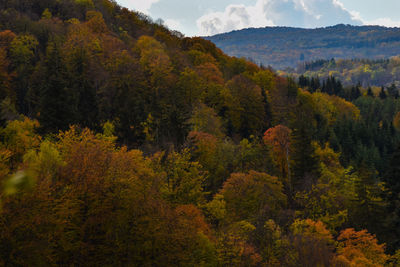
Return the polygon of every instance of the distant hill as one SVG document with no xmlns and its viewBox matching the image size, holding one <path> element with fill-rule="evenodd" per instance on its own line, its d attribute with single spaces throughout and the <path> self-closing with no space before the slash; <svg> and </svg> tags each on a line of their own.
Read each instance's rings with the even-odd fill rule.
<svg viewBox="0 0 400 267">
<path fill-rule="evenodd" d="M 281 27 L 251 28 L 217 35 L 205 38 L 214 43 L 225 52 L 232 56 L 249 58 L 264 65 L 269 65 L 277 69 L 283 69 L 287 67 L 296 67 L 299 63 L 313 61 L 319 59 L 351 59 L 355 58 L 374 59 L 380 59 L 400 55 L 400 28 L 389 28 L 378 26 L 354 26 L 341 24 L 335 26 L 323 28 L 309 29 Z"/>
</svg>

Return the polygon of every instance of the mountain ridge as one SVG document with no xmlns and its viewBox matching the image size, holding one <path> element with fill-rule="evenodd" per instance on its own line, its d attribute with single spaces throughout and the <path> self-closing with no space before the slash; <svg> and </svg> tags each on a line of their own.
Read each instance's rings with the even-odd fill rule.
<svg viewBox="0 0 400 267">
<path fill-rule="evenodd" d="M 356 26 L 341 24 L 320 28 L 303 28 L 280 26 L 276 27 L 250 28 L 209 36 L 204 38 L 213 42 L 221 49 L 229 55 L 232 56 L 248 58 L 259 64 L 272 66 L 273 68 L 282 69 L 289 67 L 296 67 L 299 63 L 309 61 L 320 59 L 351 59 L 355 58 L 378 59 L 389 58 L 400 54 L 400 28 L 370 25 Z"/>
</svg>

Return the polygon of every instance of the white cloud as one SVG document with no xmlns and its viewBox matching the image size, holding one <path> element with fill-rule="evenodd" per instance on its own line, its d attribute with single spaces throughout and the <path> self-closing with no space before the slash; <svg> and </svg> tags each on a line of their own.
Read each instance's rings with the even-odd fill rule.
<svg viewBox="0 0 400 267">
<path fill-rule="evenodd" d="M 119 0 L 118 3 L 123 6 L 127 7 L 136 11 L 139 11 L 148 15 L 149 14 L 149 10 L 153 4 L 158 2 L 160 0 Z"/>
<path fill-rule="evenodd" d="M 167 19 L 164 21 L 164 25 L 165 25 L 171 30 L 183 31 L 182 30 L 182 25 L 180 21 L 173 19 Z"/>
<path fill-rule="evenodd" d="M 210 35 L 244 28 L 255 27 L 261 27 L 277 25 L 282 26 L 290 26 L 311 28 L 327 26 L 331 26 L 340 23 L 357 25 L 362 24 L 356 13 L 348 12 L 339 0 L 258 0 L 254 6 L 234 5 L 230 5 L 222 12 L 211 12 L 201 17 L 196 21 L 201 35 Z"/>
<path fill-rule="evenodd" d="M 400 27 L 400 21 L 396 21 L 391 19 L 392 18 L 381 18 L 377 19 L 368 21 L 363 20 L 364 25 L 379 25 L 389 27 Z"/>
</svg>

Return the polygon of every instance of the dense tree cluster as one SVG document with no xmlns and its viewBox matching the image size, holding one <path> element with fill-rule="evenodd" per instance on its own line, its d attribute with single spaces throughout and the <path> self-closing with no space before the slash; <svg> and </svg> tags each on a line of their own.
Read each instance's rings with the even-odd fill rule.
<svg viewBox="0 0 400 267">
<path fill-rule="evenodd" d="M 397 266 L 400 261 L 400 232 L 399 181 L 400 100 L 385 87 L 382 98 L 358 85 L 347 89 L 335 77 L 325 80 L 301 78 L 298 83 L 245 60 L 226 56 L 210 42 L 200 38 L 186 38 L 141 14 L 129 11 L 108 0 L 18 1 L 0 1 L 0 182 L 0 265 L 9 266 L 361 266 Z"/>
<path fill-rule="evenodd" d="M 318 60 L 299 64 L 296 69 L 290 69 L 286 71 L 294 76 L 303 75 L 307 77 L 319 77 L 323 79 L 326 79 L 333 76 L 342 81 L 345 86 L 351 86 L 360 83 L 363 87 L 374 86 L 381 86 L 390 87 L 394 84 L 397 88 L 400 84 L 400 59 L 397 54 L 389 59 L 379 59 L 375 60 L 361 59 L 342 59 Z"/>
</svg>

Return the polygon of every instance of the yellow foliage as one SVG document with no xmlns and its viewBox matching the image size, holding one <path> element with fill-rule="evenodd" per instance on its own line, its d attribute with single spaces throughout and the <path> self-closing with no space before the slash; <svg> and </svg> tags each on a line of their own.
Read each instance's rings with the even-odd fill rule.
<svg viewBox="0 0 400 267">
<path fill-rule="evenodd" d="M 334 242 L 332 234 L 330 232 L 321 221 L 316 221 L 316 222 L 310 219 L 305 219 L 307 220 L 297 220 L 291 225 L 291 229 L 294 235 L 295 234 L 299 234 L 305 236 L 309 236 L 315 239 L 317 239 L 327 243 L 328 244 L 333 244 Z"/>
<path fill-rule="evenodd" d="M 16 162 L 21 162 L 23 156 L 28 150 L 37 148 L 40 144 L 41 140 L 40 136 L 36 134 L 35 130 L 39 127 L 39 123 L 35 120 L 31 120 L 25 117 L 23 120 L 17 120 L 8 122 L 6 128 L 2 129 L 0 133 L 3 138 L 3 142 L 2 146 L 11 153 L 11 166 L 15 167 Z"/>
<path fill-rule="evenodd" d="M 223 195 L 226 202 L 226 207 L 229 218 L 236 220 L 251 220 L 256 218 L 258 214 L 268 211 L 273 214 L 286 204 L 286 197 L 283 193 L 283 185 L 277 178 L 264 173 L 251 171 L 247 174 L 241 173 L 234 173 L 224 184 L 221 194 Z"/>
<path fill-rule="evenodd" d="M 162 44 L 152 37 L 148 36 L 141 36 L 137 42 L 135 46 L 139 49 L 141 58 L 140 63 L 149 71 L 153 74 L 157 74 L 157 72 L 162 72 L 170 70 L 170 62 L 169 57 L 166 53 Z"/>
<path fill-rule="evenodd" d="M 360 117 L 360 110 L 353 104 L 337 96 L 330 95 L 323 93 L 313 93 L 312 97 L 318 112 L 320 112 L 328 121 L 329 125 L 333 125 L 337 120 L 344 118 L 348 118 L 356 120 Z"/>
<path fill-rule="evenodd" d="M 88 11 L 86 14 L 86 18 L 88 27 L 95 33 L 99 34 L 108 32 L 108 28 L 103 18 L 102 13 L 95 11 Z"/>
</svg>

